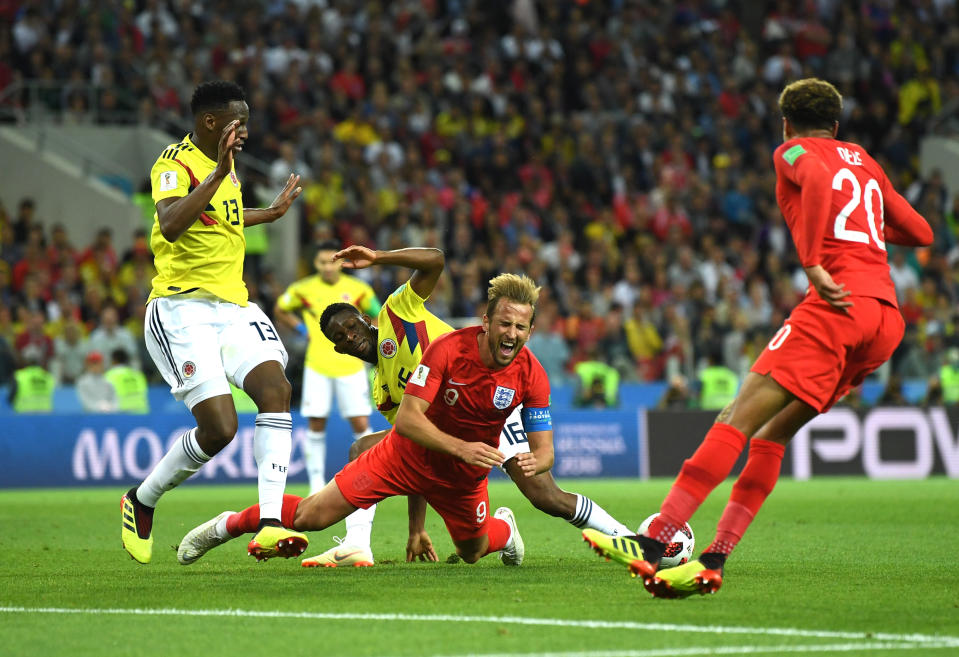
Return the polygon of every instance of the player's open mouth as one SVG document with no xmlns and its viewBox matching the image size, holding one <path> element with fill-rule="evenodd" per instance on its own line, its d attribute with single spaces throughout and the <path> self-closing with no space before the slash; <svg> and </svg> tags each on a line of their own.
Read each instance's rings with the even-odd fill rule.
<svg viewBox="0 0 959 657">
<path fill-rule="evenodd" d="M 512 355 L 514 351 L 515 347 L 515 342 L 505 340 L 500 342 L 499 348 L 500 354 L 507 357 Z"/>
</svg>

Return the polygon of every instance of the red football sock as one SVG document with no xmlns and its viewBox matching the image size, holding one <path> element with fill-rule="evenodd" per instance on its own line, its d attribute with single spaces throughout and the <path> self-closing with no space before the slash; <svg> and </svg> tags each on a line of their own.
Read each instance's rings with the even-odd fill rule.
<svg viewBox="0 0 959 657">
<path fill-rule="evenodd" d="M 775 442 L 754 438 L 751 443 L 747 463 L 733 487 L 730 499 L 718 524 L 716 538 L 705 552 L 729 555 L 739 542 L 763 503 L 773 489 L 779 477 L 785 446 Z"/>
<path fill-rule="evenodd" d="M 505 521 L 498 518 L 491 518 L 488 533 L 489 546 L 485 554 L 489 554 L 503 549 L 506 545 L 510 537 L 510 525 Z"/>
<path fill-rule="evenodd" d="M 258 503 L 228 517 L 226 523 L 226 528 L 231 537 L 237 537 L 245 533 L 252 533 L 257 531 L 260 521 L 260 509 Z M 294 529 L 294 520 L 297 507 L 303 498 L 296 495 L 284 494 L 280 520 L 284 527 Z"/>
<path fill-rule="evenodd" d="M 686 523 L 713 489 L 727 477 L 745 445 L 748 438 L 741 432 L 728 424 L 716 423 L 710 428 L 703 442 L 690 459 L 686 460 L 676 480 L 661 507 L 659 516 L 653 520 L 647 531 L 647 536 L 663 543 L 669 543 L 676 531 Z"/>
</svg>

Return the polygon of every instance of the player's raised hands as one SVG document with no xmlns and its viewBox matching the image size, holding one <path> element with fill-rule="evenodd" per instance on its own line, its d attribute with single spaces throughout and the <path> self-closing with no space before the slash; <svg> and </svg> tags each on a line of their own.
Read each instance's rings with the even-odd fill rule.
<svg viewBox="0 0 959 657">
<path fill-rule="evenodd" d="M 274 200 L 269 209 L 276 212 L 277 218 L 283 215 L 289 208 L 293 202 L 302 192 L 302 187 L 297 185 L 300 180 L 300 176 L 291 173 L 284 187 Z"/>
<path fill-rule="evenodd" d="M 497 449 L 485 443 L 479 442 L 472 442 L 462 441 L 455 455 L 468 464 L 489 469 L 501 465 L 504 460 L 504 455 Z"/>
<path fill-rule="evenodd" d="M 218 143 L 217 166 L 217 172 L 222 176 L 226 176 L 232 171 L 234 154 L 240 150 L 240 144 L 238 141 L 237 131 L 239 124 L 239 120 L 233 120 L 225 126 L 222 132 Z"/>
<path fill-rule="evenodd" d="M 368 267 L 376 262 L 376 255 L 375 251 L 360 245 L 353 245 L 334 254 L 333 260 L 343 260 L 343 267 L 349 269 L 360 269 Z"/>
<path fill-rule="evenodd" d="M 416 532 L 411 532 L 409 536 L 406 548 L 406 562 L 412 562 L 415 560 L 437 562 L 438 558 L 429 536 L 426 531 L 421 530 Z"/>
<path fill-rule="evenodd" d="M 523 452 L 515 455 L 516 463 L 526 477 L 533 477 L 536 473 L 537 465 L 537 460 L 535 454 L 531 452 Z"/>
<path fill-rule="evenodd" d="M 844 284 L 838 284 L 834 281 L 829 273 L 820 265 L 804 268 L 811 285 L 814 287 L 821 298 L 832 306 L 848 314 L 848 308 L 853 306 L 853 302 L 843 300 L 852 293 L 844 288 Z"/>
</svg>

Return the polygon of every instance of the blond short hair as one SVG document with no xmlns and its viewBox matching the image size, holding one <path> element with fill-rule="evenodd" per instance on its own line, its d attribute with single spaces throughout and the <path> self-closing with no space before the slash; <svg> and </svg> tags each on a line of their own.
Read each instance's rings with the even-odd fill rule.
<svg viewBox="0 0 959 657">
<path fill-rule="evenodd" d="M 779 98 L 779 106 L 783 116 L 798 130 L 819 129 L 831 130 L 840 117 L 842 109 L 842 96 L 832 84 L 824 80 L 816 78 L 805 78 L 791 83 L 785 87 Z"/>
<path fill-rule="evenodd" d="M 488 302 L 486 312 L 487 317 L 492 317 L 500 299 L 506 299 L 516 303 L 530 305 L 533 311 L 531 318 L 535 318 L 535 307 L 541 289 L 529 276 L 506 273 L 493 278 L 489 281 L 488 296 Z"/>
</svg>

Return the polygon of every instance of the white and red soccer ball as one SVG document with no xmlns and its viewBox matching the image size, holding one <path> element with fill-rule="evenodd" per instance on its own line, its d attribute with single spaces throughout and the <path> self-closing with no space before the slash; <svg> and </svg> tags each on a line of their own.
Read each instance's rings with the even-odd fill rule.
<svg viewBox="0 0 959 657">
<path fill-rule="evenodd" d="M 660 564 L 660 568 L 666 568 L 678 566 L 686 563 L 693 558 L 694 542 L 694 536 L 691 526 L 687 523 L 674 534 L 671 542 L 667 546 Z M 650 524 L 659 514 L 658 512 L 646 518 L 638 529 L 637 534 L 642 534 L 646 531 Z"/>
</svg>

